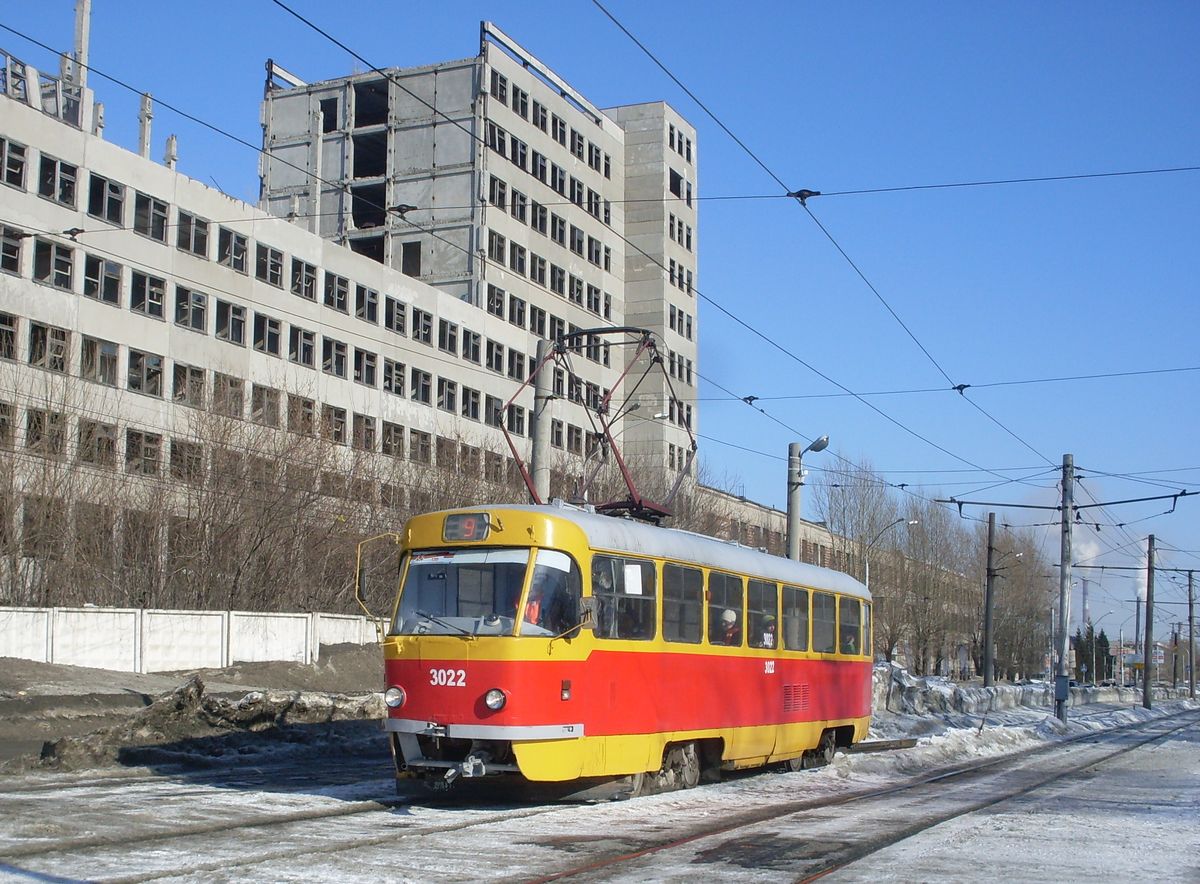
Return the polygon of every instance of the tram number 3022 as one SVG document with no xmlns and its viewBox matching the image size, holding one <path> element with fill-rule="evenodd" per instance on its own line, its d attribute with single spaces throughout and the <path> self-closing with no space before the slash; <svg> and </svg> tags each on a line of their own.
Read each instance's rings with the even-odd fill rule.
<svg viewBox="0 0 1200 884">
<path fill-rule="evenodd" d="M 430 684 L 434 686 L 466 687 L 466 672 L 462 669 L 446 669 L 436 668 L 429 670 L 430 680 Z"/>
</svg>

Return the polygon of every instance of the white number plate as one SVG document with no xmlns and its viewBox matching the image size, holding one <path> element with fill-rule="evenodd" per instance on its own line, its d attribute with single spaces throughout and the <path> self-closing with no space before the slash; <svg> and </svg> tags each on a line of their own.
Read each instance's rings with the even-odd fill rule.
<svg viewBox="0 0 1200 884">
<path fill-rule="evenodd" d="M 429 670 L 430 678 L 430 685 L 437 686 L 466 687 L 466 672 L 462 669 L 442 669 L 436 668 Z"/>
</svg>

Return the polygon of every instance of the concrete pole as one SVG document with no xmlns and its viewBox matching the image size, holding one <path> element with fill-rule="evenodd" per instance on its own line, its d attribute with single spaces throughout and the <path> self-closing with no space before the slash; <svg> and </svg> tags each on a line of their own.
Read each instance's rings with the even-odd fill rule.
<svg viewBox="0 0 1200 884">
<path fill-rule="evenodd" d="M 146 159 L 150 159 L 151 123 L 153 116 L 153 107 L 152 98 L 149 93 L 144 93 L 141 97 L 141 103 L 139 115 L 139 154 Z"/>
<path fill-rule="evenodd" d="M 552 345 L 546 339 L 538 339 L 536 351 L 536 365 L 541 367 L 535 379 L 534 398 L 534 406 L 531 417 L 532 450 L 531 455 L 531 472 L 536 496 L 535 503 L 544 503 L 549 500 L 550 490 L 550 453 L 551 419 L 549 407 L 552 396 L 552 366 L 544 362 Z"/>
<path fill-rule="evenodd" d="M 1055 702 L 1056 718 L 1065 723 L 1067 718 L 1067 701 L 1069 693 L 1067 670 L 1069 601 L 1072 567 L 1073 474 L 1073 455 L 1064 453 L 1062 467 L 1062 499 L 1060 565 L 1059 628 L 1057 645 L 1058 657 L 1056 675 Z"/>
<path fill-rule="evenodd" d="M 1148 542 L 1145 622 L 1143 668 L 1143 708 L 1152 709 L 1152 680 L 1151 675 L 1153 659 L 1153 588 L 1154 568 L 1155 536 L 1150 533 Z"/>
<path fill-rule="evenodd" d="M 87 84 L 89 56 L 91 0 L 77 0 L 75 10 L 74 71 L 73 76 L 75 85 L 79 88 L 81 101 Z"/>
<path fill-rule="evenodd" d="M 1196 696 L 1195 651 L 1194 589 L 1194 571 L 1188 570 L 1188 646 L 1189 682 L 1189 697 L 1194 700 Z"/>
<path fill-rule="evenodd" d="M 314 234 L 320 234 L 321 214 L 321 193 L 323 169 L 323 159 L 324 147 L 323 142 L 324 114 L 319 108 L 313 115 L 311 122 L 312 163 L 309 176 L 308 211 L 307 228 Z M 338 233 L 345 234 L 344 223 Z M 385 196 L 383 206 L 390 205 Z"/>
<path fill-rule="evenodd" d="M 787 558 L 796 561 L 800 561 L 801 542 L 800 533 L 802 493 L 802 447 L 800 443 L 793 442 L 788 446 L 787 499 Z"/>
<path fill-rule="evenodd" d="M 988 535 L 983 633 L 983 652 L 984 686 L 989 687 L 993 685 L 994 662 L 993 655 L 993 612 L 994 598 L 993 594 L 996 572 L 993 566 L 995 522 L 995 513 L 991 511 L 988 515 Z"/>
</svg>

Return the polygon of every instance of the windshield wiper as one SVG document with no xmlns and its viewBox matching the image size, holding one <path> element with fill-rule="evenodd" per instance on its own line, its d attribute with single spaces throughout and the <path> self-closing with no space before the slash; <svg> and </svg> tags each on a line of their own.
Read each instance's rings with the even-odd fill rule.
<svg viewBox="0 0 1200 884">
<path fill-rule="evenodd" d="M 453 630 L 464 636 L 473 637 L 472 633 L 456 625 L 424 611 L 416 610 L 417 615 L 426 619 Z"/>
</svg>

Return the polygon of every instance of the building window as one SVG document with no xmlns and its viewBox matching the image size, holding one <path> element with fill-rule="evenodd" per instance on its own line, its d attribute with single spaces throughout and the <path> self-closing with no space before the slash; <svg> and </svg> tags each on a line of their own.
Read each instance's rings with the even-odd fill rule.
<svg viewBox="0 0 1200 884">
<path fill-rule="evenodd" d="M 508 299 L 508 322 L 521 328 L 525 328 L 526 320 L 526 301 L 513 295 Z"/>
<path fill-rule="evenodd" d="M 431 313 L 414 307 L 412 310 L 412 340 L 432 346 L 432 339 L 433 317 Z"/>
<path fill-rule="evenodd" d="M 325 272 L 324 302 L 326 306 L 344 313 L 348 313 L 349 281 L 344 277 L 327 272 Z"/>
<path fill-rule="evenodd" d="M 488 313 L 503 318 L 505 314 L 505 291 L 494 285 L 489 284 L 486 308 Z"/>
<path fill-rule="evenodd" d="M 504 345 L 489 339 L 486 348 L 486 364 L 488 369 L 497 373 L 503 373 L 504 367 L 504 355 L 505 349 Z"/>
<path fill-rule="evenodd" d="M 374 324 L 378 323 L 378 292 L 362 285 L 358 284 L 355 291 L 355 317 Z"/>
<path fill-rule="evenodd" d="M 562 196 L 566 196 L 566 186 L 567 176 L 565 170 L 557 165 L 552 163 L 550 173 L 550 187 L 557 193 Z"/>
<path fill-rule="evenodd" d="M 39 323 L 30 323 L 29 364 L 59 373 L 66 373 L 68 341 L 68 333 L 65 329 L 43 325 Z"/>
<path fill-rule="evenodd" d="M 480 411 L 480 391 L 463 386 L 462 391 L 462 398 L 461 413 L 462 417 L 475 421 L 479 421 Z"/>
<path fill-rule="evenodd" d="M 26 163 L 26 147 L 5 138 L 0 138 L 0 174 L 4 183 L 19 189 L 24 189 L 24 175 Z"/>
<path fill-rule="evenodd" d="M 83 290 L 84 295 L 115 306 L 119 306 L 122 275 L 122 266 L 114 262 L 87 254 L 85 261 L 85 268 Z"/>
<path fill-rule="evenodd" d="M 561 296 L 565 296 L 566 290 L 566 274 L 564 269 L 556 265 L 551 265 L 550 270 L 550 287 L 551 291 Z"/>
<path fill-rule="evenodd" d="M 294 395 L 288 395 L 288 430 L 296 434 L 310 436 L 315 433 L 316 405 L 312 399 Z"/>
<path fill-rule="evenodd" d="M 566 146 L 566 139 L 567 127 L 565 121 L 555 114 L 552 117 L 552 137 L 561 145 Z"/>
<path fill-rule="evenodd" d="M 44 455 L 62 455 L 65 445 L 66 414 L 60 412 L 50 412 L 39 409 L 31 408 L 27 410 L 26 423 L 26 446 Z"/>
<path fill-rule="evenodd" d="M 258 242 L 256 246 L 256 278 L 276 287 L 283 288 L 283 252 Z"/>
<path fill-rule="evenodd" d="M 545 259 L 535 254 L 531 254 L 530 259 L 530 279 L 534 282 L 543 286 L 546 286 L 546 269 L 547 265 Z"/>
<path fill-rule="evenodd" d="M 570 231 L 570 247 L 571 251 L 578 255 L 583 256 L 584 254 L 585 235 L 583 230 L 571 224 Z"/>
<path fill-rule="evenodd" d="M 208 296 L 204 293 L 188 289 L 181 286 L 176 286 L 176 298 L 175 323 L 180 326 L 203 333 L 207 331 L 206 321 L 207 301 Z"/>
<path fill-rule="evenodd" d="M 78 426 L 77 443 L 77 457 L 80 462 L 102 467 L 114 467 L 116 463 L 116 425 L 81 419 Z"/>
<path fill-rule="evenodd" d="M 173 398 L 176 403 L 201 409 L 205 407 L 206 385 L 206 371 L 201 368 L 184 364 L 176 361 L 173 368 Z"/>
<path fill-rule="evenodd" d="M 458 402 L 457 398 L 458 386 L 456 382 L 440 377 L 438 379 L 438 396 L 437 405 L 439 409 L 453 413 L 457 413 Z"/>
<path fill-rule="evenodd" d="M 223 227 L 219 229 L 218 244 L 218 262 L 240 273 L 247 274 L 247 263 L 248 241 L 247 237 Z"/>
<path fill-rule="evenodd" d="M 381 450 L 384 455 L 392 457 L 401 458 L 405 457 L 405 427 L 386 421 L 382 421 Z"/>
<path fill-rule="evenodd" d="M 293 325 L 290 329 L 289 342 L 289 360 L 294 363 L 311 368 L 315 368 L 315 333 Z"/>
<path fill-rule="evenodd" d="M 129 353 L 127 386 L 129 390 L 157 397 L 162 397 L 162 379 L 163 357 L 155 354 L 146 353 L 130 348 Z"/>
<path fill-rule="evenodd" d="M 43 197 L 72 208 L 76 206 L 76 191 L 77 167 L 44 154 L 41 158 L 38 194 Z"/>
<path fill-rule="evenodd" d="M 162 435 L 133 430 L 128 430 L 126 434 L 126 468 L 128 472 L 146 475 L 155 475 L 159 474 L 162 443 Z"/>
<path fill-rule="evenodd" d="M 527 219 L 528 198 L 524 194 L 514 190 L 512 193 L 510 203 L 510 213 L 514 219 L 522 223 L 526 223 Z"/>
<path fill-rule="evenodd" d="M 438 347 L 441 351 L 449 353 L 456 356 L 458 355 L 458 325 L 442 318 L 439 322 Z"/>
<path fill-rule="evenodd" d="M 490 176 L 489 187 L 489 203 L 494 206 L 502 209 L 507 207 L 507 186 L 505 182 L 495 176 Z"/>
<path fill-rule="evenodd" d="M 36 281 L 68 291 L 72 289 L 73 250 L 68 246 L 39 238 L 35 242 L 33 279 Z"/>
<path fill-rule="evenodd" d="M 123 224 L 123 212 L 125 196 L 125 189 L 123 185 L 91 172 L 90 178 L 88 214 L 119 226 Z"/>
<path fill-rule="evenodd" d="M 17 318 L 11 314 L 5 313 L 0 313 L 0 358 L 14 361 L 17 357 Z"/>
<path fill-rule="evenodd" d="M 373 387 L 376 385 L 377 354 L 356 347 L 354 351 L 354 381 Z"/>
<path fill-rule="evenodd" d="M 582 428 L 572 425 L 567 425 L 566 448 L 571 454 L 582 455 L 583 439 L 583 433 Z"/>
<path fill-rule="evenodd" d="M 410 400 L 428 405 L 432 404 L 432 374 L 414 367 L 411 371 L 410 380 Z"/>
<path fill-rule="evenodd" d="M 478 364 L 481 362 L 481 336 L 477 333 L 463 329 L 463 335 L 461 355 L 464 360 Z"/>
<path fill-rule="evenodd" d="M 137 271 L 133 271 L 131 277 L 131 297 L 130 310 L 160 319 L 164 318 L 164 308 L 166 285 L 165 280 Z"/>
<path fill-rule="evenodd" d="M 385 357 L 383 364 L 383 390 L 401 397 L 405 396 L 405 365 Z"/>
<path fill-rule="evenodd" d="M 515 242 L 510 243 L 509 266 L 512 271 L 522 276 L 526 276 L 526 262 L 527 254 L 526 249 Z"/>
<path fill-rule="evenodd" d="M 250 417 L 253 422 L 262 425 L 273 427 L 278 427 L 280 422 L 280 392 L 272 388 L 254 384 L 252 388 Z"/>
<path fill-rule="evenodd" d="M 275 356 L 281 356 L 281 323 L 278 319 L 256 312 L 254 316 L 253 341 L 253 346 L 255 350 Z"/>
<path fill-rule="evenodd" d="M 532 116 L 531 120 L 532 124 L 542 131 L 546 133 L 548 124 L 548 116 L 546 107 L 536 100 L 532 100 Z"/>
<path fill-rule="evenodd" d="M 411 277 L 421 277 L 421 244 L 418 240 L 401 243 L 401 272 Z"/>
<path fill-rule="evenodd" d="M 112 387 L 117 387 L 118 345 L 113 342 L 85 336 L 82 341 L 80 375 L 85 379 Z"/>
<path fill-rule="evenodd" d="M 199 484 L 203 481 L 204 465 L 203 448 L 200 444 L 178 440 L 171 440 L 170 450 L 169 472 L 172 478 L 192 484 Z"/>
<path fill-rule="evenodd" d="M 525 355 L 519 351 L 510 348 L 508 352 L 508 366 L 507 373 L 509 377 L 515 380 L 521 381 L 525 380 Z"/>
<path fill-rule="evenodd" d="M 551 446 L 561 449 L 564 445 L 564 423 L 560 420 L 552 419 L 551 426 Z"/>
<path fill-rule="evenodd" d="M 352 444 L 354 448 L 366 451 L 374 451 L 376 447 L 376 417 L 354 413 L 352 421 Z"/>
<path fill-rule="evenodd" d="M 409 440 L 409 456 L 411 461 L 422 464 L 428 465 L 432 463 L 432 436 L 428 433 L 410 429 Z"/>
<path fill-rule="evenodd" d="M 203 258 L 207 258 L 208 248 L 208 222 L 180 209 L 178 213 L 177 236 L 177 248 Z"/>
<path fill-rule="evenodd" d="M 292 293 L 314 302 L 317 295 L 317 268 L 313 265 L 293 257 L 291 264 L 291 289 Z"/>
<path fill-rule="evenodd" d="M 516 435 L 525 435 L 525 409 L 519 406 L 513 405 L 508 408 L 508 418 L 507 422 L 509 432 Z"/>
<path fill-rule="evenodd" d="M 168 204 L 143 193 L 137 192 L 135 199 L 134 231 L 160 242 L 166 243 L 166 234 L 168 215 Z"/>
<path fill-rule="evenodd" d="M 323 426 L 326 438 L 337 444 L 347 444 L 347 414 L 346 409 L 325 404 L 322 409 Z"/>
<path fill-rule="evenodd" d="M 385 296 L 385 308 L 384 327 L 398 335 L 406 335 L 406 305 L 394 297 Z"/>
<path fill-rule="evenodd" d="M 530 226 L 537 232 L 543 235 L 547 235 L 548 215 L 548 211 L 546 207 L 536 202 L 532 202 Z"/>
<path fill-rule="evenodd" d="M 0 271 L 19 275 L 21 270 L 21 242 L 25 235 L 21 230 L 9 227 L 2 227 L 0 231 Z"/>
<path fill-rule="evenodd" d="M 245 339 L 246 307 L 233 304 L 216 298 L 216 328 L 215 333 L 217 338 L 239 345 L 244 345 Z"/>
<path fill-rule="evenodd" d="M 496 70 L 492 70 L 490 78 L 490 94 L 495 98 L 502 103 L 507 103 L 507 78 Z"/>
<path fill-rule="evenodd" d="M 343 342 L 323 335 L 322 364 L 322 370 L 326 373 L 341 378 L 345 378 L 347 374 L 347 345 Z"/>
<path fill-rule="evenodd" d="M 571 175 L 569 189 L 570 191 L 569 198 L 571 202 L 580 207 L 584 206 L 584 195 L 585 189 L 583 183 Z"/>
<path fill-rule="evenodd" d="M 506 258 L 506 241 L 505 237 L 495 231 L 488 231 L 488 258 L 503 266 Z"/>
<path fill-rule="evenodd" d="M 545 156 L 536 150 L 531 152 L 531 161 L 530 172 L 535 178 L 543 183 L 547 182 L 547 161 Z"/>
<path fill-rule="evenodd" d="M 502 421 L 503 403 L 499 398 L 489 395 L 485 397 L 484 421 L 486 425 L 497 428 L 501 426 Z"/>
</svg>

